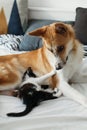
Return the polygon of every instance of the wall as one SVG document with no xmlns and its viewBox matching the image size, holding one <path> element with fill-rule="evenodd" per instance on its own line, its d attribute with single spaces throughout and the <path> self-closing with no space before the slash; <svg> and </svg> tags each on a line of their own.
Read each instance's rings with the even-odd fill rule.
<svg viewBox="0 0 87 130">
<path fill-rule="evenodd" d="M 76 7 L 87 7 L 87 0 L 28 0 L 29 2 L 28 6 L 29 8 L 29 18 L 40 19 L 47 19 L 62 20 L 75 20 L 75 13 L 76 15 L 75 11 Z"/>
</svg>

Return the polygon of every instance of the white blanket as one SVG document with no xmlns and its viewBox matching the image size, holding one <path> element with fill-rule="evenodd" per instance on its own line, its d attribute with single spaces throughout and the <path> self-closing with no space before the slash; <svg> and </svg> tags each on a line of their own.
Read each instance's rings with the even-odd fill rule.
<svg viewBox="0 0 87 130">
<path fill-rule="evenodd" d="M 0 130 L 87 130 L 87 108 L 85 108 L 76 102 L 63 96 L 57 99 L 46 101 L 42 102 L 40 105 L 33 109 L 33 111 L 26 116 L 22 117 L 14 117 L 14 118 L 6 116 L 6 113 L 13 112 L 17 112 L 21 111 L 25 109 L 25 107 L 22 103 L 20 99 L 14 97 L 4 96 L 0 96 Z M 75 88 L 79 91 L 87 96 L 87 83 L 79 83 L 78 84 L 74 84 L 71 86 Z M 84 61 L 83 59 L 83 65 L 77 77 L 77 80 L 83 76 L 87 76 L 87 59 L 86 57 Z"/>
</svg>

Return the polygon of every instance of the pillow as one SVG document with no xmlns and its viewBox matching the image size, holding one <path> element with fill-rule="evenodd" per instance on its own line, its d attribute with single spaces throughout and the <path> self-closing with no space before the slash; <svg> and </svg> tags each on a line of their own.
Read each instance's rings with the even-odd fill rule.
<svg viewBox="0 0 87 130">
<path fill-rule="evenodd" d="M 6 34 L 8 35 L 3 34 L 5 35 L 0 35 L 0 52 L 1 52 L 1 48 L 6 49 L 10 51 L 20 51 L 18 50 L 19 44 L 20 44 L 23 37 L 23 35 L 18 35 Z M 1 54 L 2 53 L 0 53 L 0 54 Z"/>
<path fill-rule="evenodd" d="M 42 41 L 40 37 L 31 36 L 27 34 L 27 33 L 32 31 L 45 25 L 48 25 L 54 22 L 58 22 L 57 21 L 51 20 L 30 20 L 29 23 L 29 27 L 26 32 L 23 38 L 21 43 L 19 45 L 19 50 L 22 51 L 29 51 L 37 49 L 41 47 L 42 47 Z M 67 23 L 72 25 L 75 23 L 72 21 L 64 21 L 64 23 Z"/>
<path fill-rule="evenodd" d="M 79 7 L 77 8 L 76 9 L 76 15 L 75 24 L 74 29 L 75 27 L 76 38 L 80 40 L 79 41 L 86 45 L 87 45 L 87 8 L 83 8 Z"/>
<path fill-rule="evenodd" d="M 32 31 L 45 25 L 46 25 L 50 24 L 54 22 L 53 20 L 30 20 L 29 23 L 29 27 L 26 32 L 26 33 L 23 38 L 21 43 L 19 45 L 19 50 L 22 51 L 29 51 L 37 49 L 41 47 L 42 47 L 42 41 L 40 37 L 32 36 L 28 35 L 27 33 Z"/>
<path fill-rule="evenodd" d="M 25 30 L 27 26 L 27 12 L 28 6 L 27 8 L 28 3 L 27 5 L 28 0 L 5 0 L 7 1 L 3 0 L 0 0 L 0 34 L 7 34 L 7 33 L 11 34 L 20 35 L 24 34 Z"/>
</svg>

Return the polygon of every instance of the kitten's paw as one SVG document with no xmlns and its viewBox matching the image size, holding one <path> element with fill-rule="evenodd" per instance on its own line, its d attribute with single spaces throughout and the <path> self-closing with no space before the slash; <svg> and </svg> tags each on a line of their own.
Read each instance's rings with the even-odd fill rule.
<svg viewBox="0 0 87 130">
<path fill-rule="evenodd" d="M 40 91 L 41 90 L 41 86 L 39 86 L 38 83 L 35 87 L 37 91 Z"/>
<path fill-rule="evenodd" d="M 12 95 L 10 96 L 19 97 L 19 91 L 15 89 L 16 90 L 11 91 L 11 93 Z"/>
</svg>

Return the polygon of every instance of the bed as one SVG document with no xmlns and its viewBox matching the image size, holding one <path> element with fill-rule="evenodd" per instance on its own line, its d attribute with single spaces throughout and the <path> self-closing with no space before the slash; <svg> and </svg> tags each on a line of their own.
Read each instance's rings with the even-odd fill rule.
<svg viewBox="0 0 87 130">
<path fill-rule="evenodd" d="M 17 118 L 6 117 L 6 113 L 15 111 L 17 112 L 21 111 L 25 109 L 25 107 L 20 100 L 20 99 L 14 97 L 4 96 L 0 96 L 0 129 L 3 130 L 8 130 L 6 129 L 13 130 L 50 130 L 56 130 L 61 129 L 68 130 L 86 130 L 87 128 L 87 108 L 85 108 L 79 104 L 72 100 L 68 98 L 63 96 L 57 99 L 46 101 L 42 102 L 41 105 L 37 106 L 33 111 L 26 116 Z M 87 83 L 84 84 L 80 83 L 78 84 L 74 84 L 71 86 L 75 88 L 79 91 L 87 96 Z M 84 62 L 83 72 L 86 72 L 87 72 L 87 66 L 85 66 L 85 64 L 87 65 L 87 59 L 85 59 Z"/>
<path fill-rule="evenodd" d="M 66 97 L 62 96 L 59 98 L 52 100 L 42 102 L 40 105 L 33 109 L 33 111 L 26 116 L 17 118 L 8 117 L 7 118 L 6 113 L 13 112 L 17 112 L 21 111 L 25 109 L 25 105 L 23 105 L 21 100 L 15 97 L 6 96 L 0 95 L 0 130 L 87 130 L 87 108 L 85 108 L 76 102 Z M 22 51 L 30 51 L 38 48 L 42 46 L 42 42 L 40 38 L 32 37 L 27 35 L 27 32 L 44 25 L 50 24 L 51 23 L 55 21 L 53 20 L 30 20 L 29 23 L 28 27 L 29 27 L 26 32 L 25 35 L 14 35 L 10 34 L 4 35 L 0 35 L 0 52 L 3 50 L 5 51 L 5 55 L 7 54 L 18 53 L 22 53 Z M 80 80 L 81 76 L 87 76 L 87 57 L 86 59 L 87 51 L 87 46 L 85 42 L 84 43 L 84 49 L 85 53 L 84 55 L 83 64 L 81 70 L 79 70 L 79 73 L 77 77 L 77 80 Z M 82 93 L 87 96 L 87 83 L 75 83 L 71 85 L 73 87 Z M 75 27 L 77 27 L 76 24 L 73 22 L 75 21 L 63 21 L 72 24 L 73 27 L 75 25 Z M 4 53 L 0 53 L 2 56 Z M 77 37 L 79 38 L 78 34 Z M 83 37 L 82 41 L 84 39 Z M 35 44 L 30 44 L 33 43 Z"/>
</svg>

